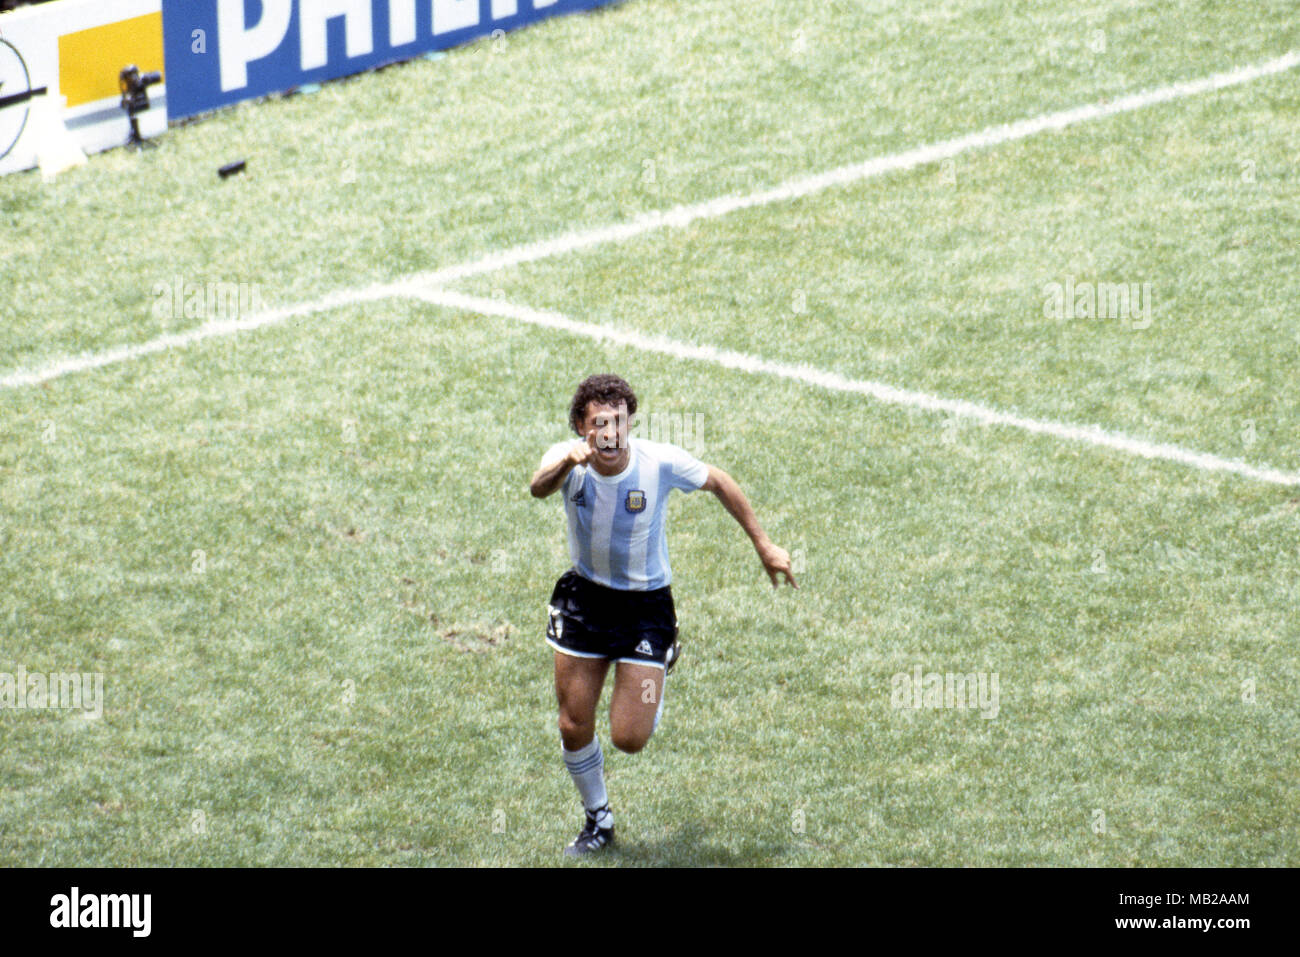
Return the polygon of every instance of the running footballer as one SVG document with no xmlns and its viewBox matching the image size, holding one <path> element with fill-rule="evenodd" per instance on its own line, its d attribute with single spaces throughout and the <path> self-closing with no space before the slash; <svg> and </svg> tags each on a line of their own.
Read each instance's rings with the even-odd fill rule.
<svg viewBox="0 0 1300 957">
<path fill-rule="evenodd" d="M 580 439 L 557 443 L 547 451 L 529 487 L 537 499 L 562 491 L 566 511 L 571 568 L 557 581 L 548 608 L 547 642 L 553 649 L 563 757 L 585 807 L 585 827 L 564 852 L 580 856 L 613 843 L 614 821 L 604 783 L 602 750 L 595 732 L 596 709 L 610 662 L 616 664 L 610 714 L 613 745 L 626 753 L 638 753 L 652 736 L 662 714 L 665 679 L 680 654 L 665 533 L 666 501 L 672 489 L 712 491 L 749 536 L 774 587 L 783 579 L 796 588 L 788 553 L 768 539 L 745 495 L 728 473 L 700 461 L 677 446 L 627 436 L 628 423 L 638 404 L 630 385 L 616 375 L 594 375 L 581 382 L 572 400 L 569 423 Z"/>
</svg>

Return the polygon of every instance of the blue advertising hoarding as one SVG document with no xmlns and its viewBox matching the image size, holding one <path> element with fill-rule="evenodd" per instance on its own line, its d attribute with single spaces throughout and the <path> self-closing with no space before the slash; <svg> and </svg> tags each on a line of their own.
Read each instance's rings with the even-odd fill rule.
<svg viewBox="0 0 1300 957">
<path fill-rule="evenodd" d="M 162 0 L 164 44 L 169 114 L 175 120 L 244 100 L 347 75 L 454 46 L 500 30 L 510 30 L 550 16 L 600 7 L 618 0 Z"/>
</svg>

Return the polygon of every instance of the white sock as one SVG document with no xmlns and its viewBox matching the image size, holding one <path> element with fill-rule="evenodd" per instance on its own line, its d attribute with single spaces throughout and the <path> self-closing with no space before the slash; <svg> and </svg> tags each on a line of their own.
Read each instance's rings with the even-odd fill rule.
<svg viewBox="0 0 1300 957">
<path fill-rule="evenodd" d="M 603 753 L 597 736 L 588 745 L 575 751 L 569 751 L 562 746 L 564 761 L 579 792 L 585 809 L 593 812 L 607 805 L 608 799 L 603 774 Z M 612 814 L 606 814 L 598 823 L 603 827 L 612 826 Z"/>
</svg>

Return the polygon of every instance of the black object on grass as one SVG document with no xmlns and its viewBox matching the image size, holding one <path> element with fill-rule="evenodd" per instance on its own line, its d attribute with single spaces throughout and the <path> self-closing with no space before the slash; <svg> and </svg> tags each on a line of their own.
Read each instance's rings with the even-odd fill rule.
<svg viewBox="0 0 1300 957">
<path fill-rule="evenodd" d="M 219 175 L 223 180 L 233 175 L 244 171 L 246 167 L 246 160 L 240 160 L 220 167 L 218 171 Z"/>
</svg>

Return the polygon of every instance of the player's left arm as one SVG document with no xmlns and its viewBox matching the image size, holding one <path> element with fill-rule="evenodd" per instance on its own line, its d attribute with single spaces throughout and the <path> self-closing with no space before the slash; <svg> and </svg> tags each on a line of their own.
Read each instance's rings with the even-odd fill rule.
<svg viewBox="0 0 1300 957">
<path fill-rule="evenodd" d="M 792 572 L 789 553 L 770 540 L 762 528 L 754 511 L 747 498 L 735 480 L 726 472 L 709 464 L 707 478 L 701 489 L 714 493 L 726 509 L 741 526 L 752 541 L 760 559 L 771 580 L 774 589 L 779 586 L 779 575 L 783 575 L 791 586 L 798 587 Z"/>
</svg>

